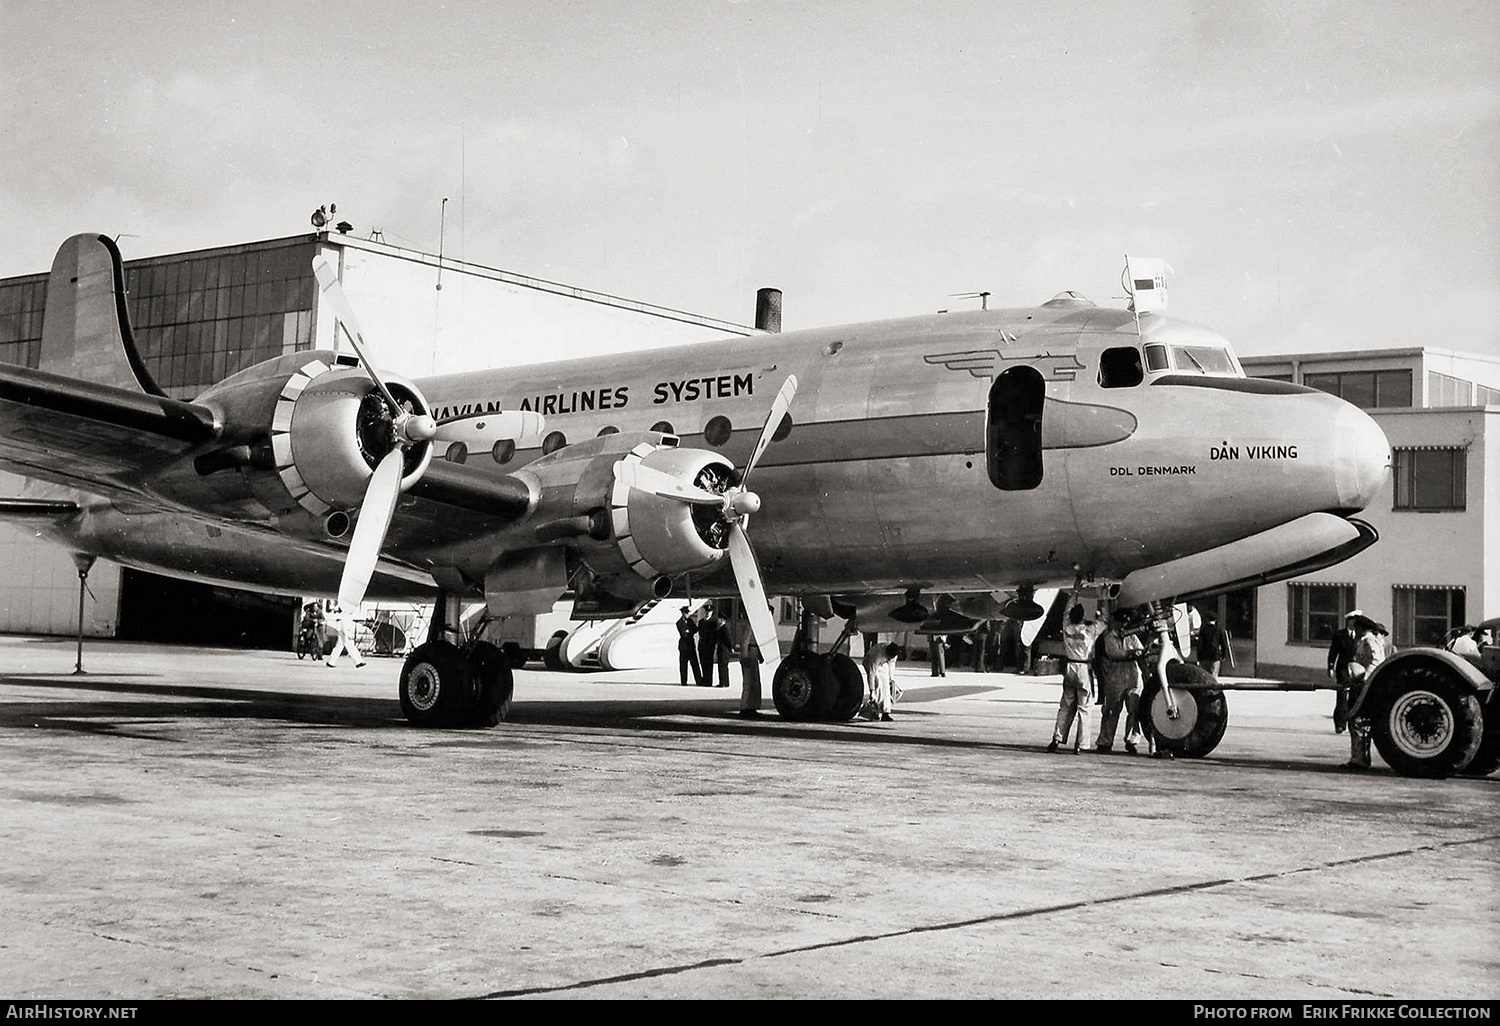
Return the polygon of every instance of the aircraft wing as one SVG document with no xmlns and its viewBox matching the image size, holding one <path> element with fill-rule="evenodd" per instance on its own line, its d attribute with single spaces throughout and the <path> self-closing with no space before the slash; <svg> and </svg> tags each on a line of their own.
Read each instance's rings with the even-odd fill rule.
<svg viewBox="0 0 1500 1026">
<path fill-rule="evenodd" d="M 98 494 L 138 494 L 136 484 L 147 470 L 182 455 L 217 436 L 213 412 L 194 404 L 13 365 L 0 364 L 0 469 Z"/>
</svg>

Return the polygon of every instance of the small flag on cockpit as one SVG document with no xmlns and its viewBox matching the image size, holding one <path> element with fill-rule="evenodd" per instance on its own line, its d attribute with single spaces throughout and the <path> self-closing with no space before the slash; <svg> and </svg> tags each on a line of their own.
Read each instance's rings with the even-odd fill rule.
<svg viewBox="0 0 1500 1026">
<path fill-rule="evenodd" d="M 1131 298 L 1131 309 L 1138 314 L 1166 309 L 1167 303 L 1166 277 L 1171 271 L 1170 265 L 1160 258 L 1131 257 L 1126 255 L 1125 284 L 1127 293 Z"/>
</svg>

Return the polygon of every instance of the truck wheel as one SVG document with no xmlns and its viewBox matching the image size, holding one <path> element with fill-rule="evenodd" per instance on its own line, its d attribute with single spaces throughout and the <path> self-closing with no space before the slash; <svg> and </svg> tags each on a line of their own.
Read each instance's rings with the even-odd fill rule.
<svg viewBox="0 0 1500 1026">
<path fill-rule="evenodd" d="M 1200 667 L 1181 662 L 1172 662 L 1167 669 L 1168 681 L 1172 686 L 1172 694 L 1179 708 L 1179 716 L 1174 720 L 1167 715 L 1166 697 L 1160 690 L 1156 690 L 1149 708 L 1140 709 L 1141 720 L 1148 720 L 1156 735 L 1158 746 L 1181 758 L 1202 758 L 1212 752 L 1221 741 L 1227 728 L 1227 705 L 1222 690 L 1216 687 L 1216 678 Z"/>
<path fill-rule="evenodd" d="M 1476 696 L 1442 667 L 1417 663 L 1395 667 L 1377 682 L 1370 713 L 1372 739 L 1384 760 L 1399 774 L 1412 777 L 1444 778 L 1459 772 L 1473 760 L 1483 740 L 1483 715 Z"/>
<path fill-rule="evenodd" d="M 472 689 L 474 705 L 465 718 L 464 725 L 485 728 L 495 726 L 507 718 L 513 697 L 514 681 L 511 668 L 512 656 L 489 642 L 478 642 L 467 654 L 467 667 Z"/>
<path fill-rule="evenodd" d="M 831 722 L 846 722 L 852 719 L 864 705 L 866 685 L 862 669 L 845 653 L 836 653 L 826 658 L 830 671 L 838 688 L 836 695 L 827 717 Z"/>
<path fill-rule="evenodd" d="M 772 697 L 778 712 L 784 719 L 798 721 L 826 719 L 837 696 L 838 685 L 826 659 L 804 653 L 786 657 L 777 668 L 772 684 Z"/>
<path fill-rule="evenodd" d="M 405 661 L 400 675 L 399 698 L 403 713 L 411 725 L 427 727 L 456 727 L 474 707 L 474 692 L 462 653 L 452 644 L 445 642 L 429 642 L 418 647 Z"/>
</svg>

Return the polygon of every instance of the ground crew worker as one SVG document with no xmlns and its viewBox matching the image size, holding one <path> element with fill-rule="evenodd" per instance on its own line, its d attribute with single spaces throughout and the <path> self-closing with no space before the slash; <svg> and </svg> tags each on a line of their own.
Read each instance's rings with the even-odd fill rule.
<svg viewBox="0 0 1500 1026">
<path fill-rule="evenodd" d="M 1388 632 L 1384 626 L 1363 615 L 1354 620 L 1354 630 L 1358 637 L 1354 654 L 1349 663 L 1349 678 L 1353 684 L 1362 683 L 1389 656 Z M 1348 723 L 1350 738 L 1350 760 L 1342 768 L 1359 771 L 1371 768 L 1370 744 L 1371 740 L 1370 720 L 1367 714 L 1354 716 Z"/>
<path fill-rule="evenodd" d="M 1112 616 L 1115 624 L 1100 638 L 1099 685 L 1102 702 L 1100 728 L 1095 747 L 1098 752 L 1110 752 L 1113 746 L 1119 715 L 1122 708 L 1128 710 L 1124 746 L 1128 753 L 1136 755 L 1137 749 L 1133 738 L 1138 728 L 1138 705 L 1142 680 L 1139 659 L 1144 653 L 1144 646 L 1138 637 L 1126 630 L 1129 618 L 1128 610 L 1116 609 Z"/>
<path fill-rule="evenodd" d="M 1078 723 L 1078 733 L 1072 749 L 1076 754 L 1088 729 L 1088 708 L 1093 699 L 1094 689 L 1091 665 L 1094 644 L 1107 625 L 1097 619 L 1086 623 L 1084 606 L 1075 603 L 1070 610 L 1069 621 L 1063 628 L 1063 645 L 1065 661 L 1063 686 L 1052 740 L 1046 750 L 1054 753 L 1067 741 L 1076 716 Z"/>
</svg>

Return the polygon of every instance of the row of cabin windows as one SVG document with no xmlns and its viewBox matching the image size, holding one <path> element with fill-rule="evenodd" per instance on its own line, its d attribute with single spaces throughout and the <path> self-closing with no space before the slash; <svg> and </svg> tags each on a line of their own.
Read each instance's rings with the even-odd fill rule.
<svg viewBox="0 0 1500 1026">
<path fill-rule="evenodd" d="M 726 444 L 734 433 L 732 422 L 725 416 L 714 416 L 704 426 L 704 439 L 711 446 L 718 448 Z M 513 440 L 499 440 L 491 449 L 491 457 L 497 464 L 506 465 L 516 457 L 516 446 Z M 564 448 L 568 443 L 566 435 L 560 431 L 551 431 L 543 439 L 541 447 L 544 456 Z M 468 448 L 464 443 L 454 442 L 445 451 L 445 458 L 452 463 L 465 463 L 470 455 Z M 781 441 L 791 433 L 793 426 L 792 418 L 786 413 L 772 436 L 772 441 Z M 676 435 L 676 430 L 670 421 L 659 421 L 651 426 L 650 431 L 663 434 Z M 596 438 L 619 433 L 619 427 L 608 425 L 598 430 Z"/>
<path fill-rule="evenodd" d="M 1392 639 L 1398 647 L 1425 646 L 1439 647 L 1445 644 L 1449 632 L 1466 624 L 1466 591 L 1464 587 L 1399 585 L 1392 588 L 1393 623 L 1389 627 Z M 1330 644 L 1336 632 L 1341 629 L 1346 615 L 1356 609 L 1356 586 L 1352 584 L 1295 583 L 1288 585 L 1288 643 Z"/>
</svg>

